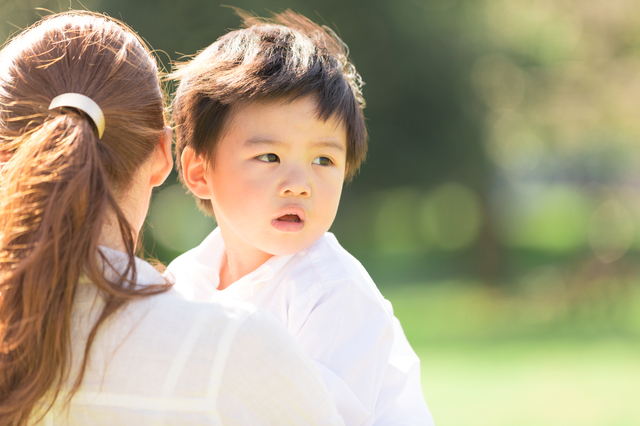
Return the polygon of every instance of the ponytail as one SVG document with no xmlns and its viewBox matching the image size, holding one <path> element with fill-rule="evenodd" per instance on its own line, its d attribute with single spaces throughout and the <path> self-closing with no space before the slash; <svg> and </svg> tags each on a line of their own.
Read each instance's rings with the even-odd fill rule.
<svg viewBox="0 0 640 426">
<path fill-rule="evenodd" d="M 164 284 L 136 287 L 135 247 L 136 232 L 127 221 L 113 194 L 125 194 L 136 172 L 155 150 L 164 126 L 162 94 L 159 87 L 157 67 L 148 50 L 134 33 L 113 20 L 85 12 L 69 12 L 44 19 L 15 38 L 0 53 L 0 224 L 0 425 L 20 426 L 44 416 L 64 389 L 67 404 L 81 384 L 92 344 L 102 323 L 129 300 L 165 291 L 170 287 Z M 95 285 L 102 300 L 102 310 L 88 337 L 83 353 L 79 372 L 70 378 L 71 344 L 71 320 L 74 299 L 79 283 L 87 281 Z M 109 263 L 98 248 L 105 225 L 118 231 L 128 258 L 127 268 L 118 276 L 105 278 L 104 272 Z M 100 125 L 76 108 L 59 108 L 49 111 L 45 108 L 61 93 L 83 94 L 99 105 L 107 124 L 100 140 L 95 129 L 102 132 Z"/>
<path fill-rule="evenodd" d="M 83 272 L 96 281 L 103 280 L 97 264 L 98 240 L 108 209 L 114 210 L 122 215 L 109 190 L 108 182 L 100 164 L 99 148 L 92 126 L 78 114 L 64 114 L 44 123 L 40 128 L 24 136 L 0 175 L 0 310 L 0 402 L 0 424 L 6 424 L 8 419 L 24 423 L 36 403 L 52 386 L 56 397 L 68 371 L 67 358 L 70 348 L 70 314 L 77 283 Z M 128 250 L 133 251 L 133 238 L 130 231 L 123 234 Z"/>
</svg>

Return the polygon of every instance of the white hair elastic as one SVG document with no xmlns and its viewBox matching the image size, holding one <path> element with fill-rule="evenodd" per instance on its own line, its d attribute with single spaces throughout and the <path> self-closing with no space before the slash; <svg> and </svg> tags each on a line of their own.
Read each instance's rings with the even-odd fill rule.
<svg viewBox="0 0 640 426">
<path fill-rule="evenodd" d="M 98 131 L 98 136 L 100 140 L 105 130 L 105 121 L 103 113 L 101 109 L 96 102 L 95 102 L 90 98 L 84 95 L 76 93 L 65 93 L 54 98 L 48 108 L 50 110 L 61 107 L 72 107 L 82 111 L 88 115 L 93 121 Z"/>
</svg>

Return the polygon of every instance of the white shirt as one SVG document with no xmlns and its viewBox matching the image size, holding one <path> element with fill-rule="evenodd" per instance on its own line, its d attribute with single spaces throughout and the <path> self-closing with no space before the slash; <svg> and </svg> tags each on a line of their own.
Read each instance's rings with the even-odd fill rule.
<svg viewBox="0 0 640 426">
<path fill-rule="evenodd" d="M 433 421 L 422 394 L 419 359 L 409 344 L 390 304 L 381 294 L 362 265 L 340 246 L 333 234 L 327 233 L 308 249 L 294 255 L 273 257 L 258 268 L 221 291 L 217 290 L 220 268 L 226 249 L 220 232 L 217 228 L 197 247 L 179 257 L 169 265 L 168 270 L 176 280 L 175 288 L 189 300 L 208 301 L 230 300 L 250 302 L 270 313 L 282 323 L 304 350 L 320 367 L 324 381 L 347 425 L 432 425 Z"/>
<path fill-rule="evenodd" d="M 92 346 L 89 360 L 81 388 L 74 396 L 67 412 L 63 404 L 64 392 L 41 424 L 48 425 L 281 425 L 313 424 L 318 425 L 344 425 L 331 398 L 324 387 L 318 370 L 291 338 L 269 314 L 243 303 L 207 304 L 185 301 L 174 289 L 165 293 L 132 301 L 102 324 Z M 70 379 L 65 386 L 68 390 L 77 376 L 88 335 L 104 304 L 93 283 L 87 282 L 79 285 L 72 312 L 72 359 Z M 164 278 L 149 264 L 137 259 L 138 285 L 165 283 Z M 124 253 L 102 248 L 107 257 L 118 268 L 127 261 Z"/>
</svg>

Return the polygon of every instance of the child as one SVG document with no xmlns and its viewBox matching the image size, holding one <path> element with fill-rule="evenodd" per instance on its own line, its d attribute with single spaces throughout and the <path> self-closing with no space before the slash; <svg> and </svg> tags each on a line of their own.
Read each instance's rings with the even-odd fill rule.
<svg viewBox="0 0 640 426">
<path fill-rule="evenodd" d="M 407 340 L 389 302 L 384 299 L 361 264 L 340 246 L 334 236 L 327 232 L 335 217 L 343 184 L 356 173 L 367 152 L 360 78 L 347 58 L 347 48 L 335 34 L 288 10 L 268 21 L 241 13 L 247 28 L 228 33 L 173 74 L 181 81 L 173 107 L 177 136 L 176 152 L 181 179 L 198 199 L 202 209 L 215 216 L 218 226 L 199 246 L 177 258 L 167 269 L 176 277 L 176 289 L 191 300 L 245 300 L 265 309 L 280 320 L 315 362 L 347 425 L 433 424 L 422 394 L 418 359 Z"/>
</svg>

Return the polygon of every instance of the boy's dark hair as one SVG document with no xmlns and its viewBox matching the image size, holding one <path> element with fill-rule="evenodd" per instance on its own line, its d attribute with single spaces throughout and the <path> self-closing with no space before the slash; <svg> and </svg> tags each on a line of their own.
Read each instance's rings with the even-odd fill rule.
<svg viewBox="0 0 640 426">
<path fill-rule="evenodd" d="M 234 107 L 244 102 L 277 99 L 291 100 L 314 94 L 318 100 L 318 119 L 326 120 L 334 116 L 345 126 L 347 137 L 347 181 L 355 175 L 366 155 L 367 147 L 367 134 L 362 110 L 365 105 L 361 90 L 362 81 L 348 57 L 348 48 L 331 29 L 317 25 L 303 16 L 288 10 L 269 19 L 256 17 L 238 9 L 234 9 L 243 19 L 245 28 L 233 31 L 223 36 L 189 62 L 180 65 L 171 76 L 180 81 L 173 107 L 173 117 L 177 140 L 175 149 L 179 174 L 182 180 L 181 154 L 187 145 L 198 155 L 203 155 L 213 164 L 217 144 Z M 209 214 L 214 213 L 210 201 L 199 199 L 200 207 Z"/>
</svg>

